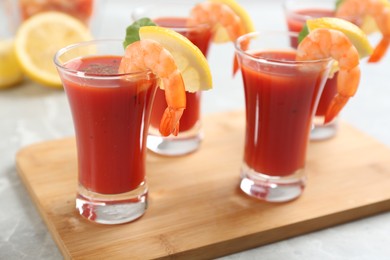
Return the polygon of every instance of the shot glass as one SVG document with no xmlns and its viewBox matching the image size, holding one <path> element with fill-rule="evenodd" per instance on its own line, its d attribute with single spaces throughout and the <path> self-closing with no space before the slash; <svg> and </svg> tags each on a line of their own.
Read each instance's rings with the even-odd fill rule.
<svg viewBox="0 0 390 260">
<path fill-rule="evenodd" d="M 251 33 L 239 37 L 235 43 L 236 52 L 240 66 L 244 85 L 246 116 L 244 155 L 241 171 L 240 189 L 250 196 L 263 200 L 273 202 L 282 202 L 294 199 L 301 195 L 304 189 L 306 182 L 305 164 L 307 147 L 314 114 L 331 65 L 331 59 L 300 61 L 295 60 L 296 52 L 289 42 L 291 38 L 296 39 L 298 33 L 269 31 Z M 249 46 L 245 48 L 241 47 L 246 45 L 249 41 Z"/>
<path fill-rule="evenodd" d="M 306 20 L 323 17 L 334 17 L 336 5 L 336 0 L 286 0 L 283 5 L 287 26 L 290 32 L 300 32 L 305 24 Z M 337 93 L 337 72 L 327 80 L 316 111 L 313 123 L 313 128 L 310 134 L 310 139 L 319 141 L 328 139 L 333 137 L 337 134 L 338 122 L 339 121 L 338 117 L 330 123 L 324 124 L 324 118 L 328 107 L 332 99 Z M 297 39 L 293 38 L 291 41 L 292 46 L 297 47 L 298 43 Z"/>
<path fill-rule="evenodd" d="M 148 149 L 158 154 L 168 156 L 178 156 L 188 154 L 194 152 L 200 147 L 203 137 L 201 115 L 201 91 L 191 93 L 186 91 L 186 98 L 187 106 L 180 121 L 180 130 L 178 136 L 162 137 L 158 129 L 162 115 L 167 106 L 165 99 L 164 90 L 158 89 L 156 93 L 147 144 Z M 210 27 L 205 24 L 200 24 L 193 26 L 187 26 L 187 20 L 193 4 L 178 2 L 165 2 L 161 4 L 154 4 L 137 7 L 132 14 L 133 21 L 145 17 L 151 18 L 158 26 L 169 28 L 185 36 L 202 51 L 206 58 L 209 47 L 212 34 Z M 192 82 L 186 82 L 189 86 Z"/>
<path fill-rule="evenodd" d="M 75 0 L 71 1 L 63 0 L 14 0 L 18 2 L 20 12 L 20 16 L 21 20 L 25 20 L 34 15 L 41 12 L 50 11 L 58 11 L 66 13 L 78 19 L 87 25 L 89 24 L 94 8 L 94 2 L 100 0 Z"/>
<path fill-rule="evenodd" d="M 70 1 L 66 0 L 1 0 L 0 7 L 5 9 L 4 19 L 6 19 L 8 23 L 8 30 L 15 33 L 22 22 L 37 14 L 52 11 L 61 12 L 69 15 L 77 19 L 86 25 L 94 35 L 98 33 L 101 26 L 101 13 L 104 8 L 106 0 L 74 0 Z"/>
<path fill-rule="evenodd" d="M 153 100 L 158 84 L 158 78 L 150 71 L 144 71 L 137 73 L 121 74 L 117 72 L 124 50 L 121 40 L 97 40 L 72 45 L 59 50 L 56 54 L 54 60 L 68 99 L 73 118 L 77 147 L 78 169 L 78 186 L 76 202 L 76 207 L 82 216 L 94 222 L 105 224 L 116 224 L 128 222 L 136 219 L 143 215 L 147 207 L 147 200 L 148 188 L 145 177 L 146 140 L 147 136 Z"/>
</svg>

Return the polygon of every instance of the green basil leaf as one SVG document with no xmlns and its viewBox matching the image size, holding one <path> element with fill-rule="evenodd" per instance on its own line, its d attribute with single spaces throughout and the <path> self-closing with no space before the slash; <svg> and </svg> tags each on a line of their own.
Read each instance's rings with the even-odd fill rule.
<svg viewBox="0 0 390 260">
<path fill-rule="evenodd" d="M 298 36 L 298 45 L 309 33 L 309 31 L 306 22 L 305 24 L 300 32 Z"/>
<path fill-rule="evenodd" d="M 124 41 L 123 42 L 123 47 L 125 48 L 132 43 L 140 40 L 139 33 L 140 28 L 144 26 L 156 26 L 156 25 L 151 19 L 147 18 L 142 18 L 138 20 L 134 22 L 134 23 L 127 27 L 126 32 L 126 36 Z"/>
</svg>

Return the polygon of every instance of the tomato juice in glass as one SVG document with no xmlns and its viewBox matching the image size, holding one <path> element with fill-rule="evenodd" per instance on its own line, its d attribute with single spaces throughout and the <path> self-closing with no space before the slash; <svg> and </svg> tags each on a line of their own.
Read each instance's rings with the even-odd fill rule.
<svg viewBox="0 0 390 260">
<path fill-rule="evenodd" d="M 201 118 L 201 91 L 191 93 L 186 91 L 186 108 L 180 120 L 179 134 L 176 136 L 162 137 L 158 131 L 161 117 L 167 107 L 164 90 L 158 89 L 156 93 L 151 120 L 151 125 L 149 133 L 147 147 L 152 151 L 158 154 L 169 156 L 173 156 L 184 155 L 195 151 L 199 148 L 202 139 Z M 194 4 L 183 3 L 175 2 L 177 3 L 163 2 L 165 3 L 138 7 L 133 11 L 132 16 L 134 20 L 146 17 L 150 18 L 159 26 L 169 28 L 181 34 L 186 37 L 195 45 L 199 48 L 206 57 L 209 49 L 212 33 L 209 26 L 202 24 L 194 26 L 187 26 L 187 19 Z M 191 82 L 185 82 L 185 84 L 191 84 Z"/>
<path fill-rule="evenodd" d="M 66 13 L 78 19 L 84 23 L 88 24 L 93 12 L 94 6 L 94 0 L 40 0 L 19 0 L 19 5 L 20 13 L 22 21 L 27 19 L 35 14 L 47 11 L 57 11 Z"/>
<path fill-rule="evenodd" d="M 320 9 L 312 8 L 310 9 L 304 9 L 294 10 L 294 13 L 287 14 L 286 18 L 287 20 L 287 26 L 289 30 L 290 31 L 299 33 L 302 29 L 307 19 L 312 19 L 324 17 L 333 17 L 335 12 L 334 10 Z M 294 41 L 292 43 L 293 46 L 296 47 L 298 46 L 298 41 L 294 37 Z"/>
<path fill-rule="evenodd" d="M 246 102 L 246 115 L 247 127 L 246 148 L 244 154 L 244 160 L 248 166 L 258 172 L 266 173 L 271 176 L 286 176 L 304 167 L 307 143 L 307 137 L 311 127 L 310 122 L 317 101 L 316 97 L 321 91 L 322 86 L 318 83 L 322 75 L 315 71 L 306 71 L 295 68 L 270 66 L 268 70 L 260 71 L 253 69 L 254 64 L 242 65 L 242 72 Z M 295 52 L 271 51 L 251 54 L 255 57 L 291 61 L 295 61 Z"/>
<path fill-rule="evenodd" d="M 327 78 L 330 66 L 330 59 L 299 62 L 295 60 L 296 53 L 290 44 L 290 37 L 297 37 L 297 34 L 284 32 L 263 32 L 247 34 L 239 38 L 236 44 L 237 52 L 243 78 L 246 110 L 246 121 L 243 164 L 241 170 L 241 189 L 248 195 L 268 201 L 287 201 L 298 197 L 302 192 L 305 185 L 306 176 L 304 172 L 307 148 L 313 117 L 324 85 Z M 250 48 L 245 51 L 241 49 L 239 43 L 250 38 Z"/>
<path fill-rule="evenodd" d="M 145 142 L 147 128 L 135 127 L 143 125 L 143 117 L 149 113 L 155 89 L 156 82 L 146 80 L 140 80 L 133 82 L 128 82 L 124 80 L 100 81 L 78 82 L 74 80 L 64 79 L 63 84 L 67 94 L 72 111 L 79 150 L 78 156 L 79 160 L 79 182 L 86 189 L 90 191 L 105 194 L 114 194 L 123 193 L 136 188 L 145 180 L 145 147 L 139 145 L 139 141 Z M 97 57 L 76 59 L 66 63 L 65 67 L 92 74 L 101 73 L 116 74 L 121 60 L 120 56 L 99 56 Z"/>
<path fill-rule="evenodd" d="M 100 11 L 105 3 L 104 0 L 0 0 L 0 8 L 4 10 L 4 18 L 7 22 L 2 24 L 3 30 L 6 30 L 10 32 L 12 37 L 16 33 L 20 25 L 26 20 L 35 15 L 47 12 L 60 12 L 71 16 L 79 20 L 89 28 L 93 34 L 97 33 L 101 26 L 100 21 L 102 19 L 95 19 L 100 15 Z"/>
<path fill-rule="evenodd" d="M 289 31 L 299 33 L 308 19 L 313 19 L 323 17 L 334 17 L 336 5 L 336 0 L 325 0 L 321 1 L 313 0 L 286 0 L 284 5 L 286 20 Z M 333 137 L 337 131 L 337 120 L 324 125 L 324 118 L 331 101 L 337 92 L 337 72 L 327 80 L 319 102 L 318 108 L 316 111 L 314 121 L 314 129 L 311 131 L 310 140 L 324 140 Z M 298 39 L 292 39 L 291 42 L 292 46 L 297 47 L 298 43 Z"/>
<path fill-rule="evenodd" d="M 158 84 L 158 79 L 150 71 L 128 74 L 119 74 L 118 70 L 124 51 L 121 41 L 102 40 L 82 43 L 60 50 L 56 56 L 55 60 L 71 109 L 76 137 L 78 165 L 78 176 L 79 184 L 76 205 L 81 215 L 95 222 L 109 224 L 123 223 L 136 219 L 144 213 L 147 203 L 147 186 L 145 178 L 145 168 L 146 142 L 153 100 Z M 117 51 L 108 51 L 112 49 Z"/>
</svg>

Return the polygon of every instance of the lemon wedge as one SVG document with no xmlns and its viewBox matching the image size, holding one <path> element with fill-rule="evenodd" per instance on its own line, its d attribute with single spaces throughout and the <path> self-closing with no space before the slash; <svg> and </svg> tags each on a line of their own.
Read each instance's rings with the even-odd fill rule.
<svg viewBox="0 0 390 260">
<path fill-rule="evenodd" d="M 325 28 L 332 29 L 340 31 L 346 35 L 358 51 L 360 58 L 363 58 L 368 56 L 374 51 L 368 39 L 366 34 L 357 26 L 343 19 L 331 17 L 324 17 L 320 18 L 308 20 L 306 22 L 309 32 L 321 28 Z"/>
<path fill-rule="evenodd" d="M 141 40 L 145 39 L 157 41 L 160 44 L 171 53 L 179 70 L 182 74 L 183 79 L 186 91 L 190 92 L 194 92 L 202 90 L 207 90 L 212 88 L 212 77 L 208 63 L 202 52 L 188 39 L 180 34 L 170 29 L 156 26 L 144 26 L 139 28 L 139 36 Z"/>
<path fill-rule="evenodd" d="M 9 87 L 14 86 L 21 82 L 23 79 L 23 72 L 17 60 L 14 49 L 14 42 L 11 38 L 6 40 L 0 40 L 0 89 Z"/>
<path fill-rule="evenodd" d="M 73 43 L 84 41 L 93 39 L 88 29 L 85 25 L 75 18 L 67 14 L 53 11 L 40 13 L 33 16 L 22 23 L 16 35 L 15 42 L 15 49 L 18 60 L 26 74 L 33 80 L 43 85 L 51 87 L 61 88 L 62 84 L 53 62 L 53 57 L 57 50 Z"/>
<path fill-rule="evenodd" d="M 208 0 L 211 2 L 215 2 L 219 3 L 224 4 L 232 9 L 232 10 L 240 19 L 245 29 L 245 33 L 247 33 L 255 31 L 255 27 L 253 22 L 250 16 L 245 9 L 234 0 Z M 221 26 L 218 26 L 215 31 L 213 38 L 213 42 L 218 43 L 223 43 L 231 41 L 231 40 L 225 28 Z"/>
</svg>

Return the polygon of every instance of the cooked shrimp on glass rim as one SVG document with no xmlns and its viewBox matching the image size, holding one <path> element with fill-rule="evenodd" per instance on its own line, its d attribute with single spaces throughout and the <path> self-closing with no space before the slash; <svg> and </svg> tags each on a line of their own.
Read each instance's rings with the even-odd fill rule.
<svg viewBox="0 0 390 260">
<path fill-rule="evenodd" d="M 212 29 L 214 36 L 214 42 L 218 43 L 233 42 L 240 36 L 250 32 L 255 31 L 254 25 L 249 15 L 244 8 L 239 5 L 235 0 L 209 0 L 197 4 L 192 9 L 187 23 L 189 27 L 198 24 L 206 24 Z M 233 75 L 238 71 L 238 63 L 235 56 L 233 67 Z M 248 43 L 243 43 L 243 45 L 247 45 Z"/>
<path fill-rule="evenodd" d="M 361 73 L 359 65 L 361 56 L 369 55 L 372 50 L 366 36 L 358 27 L 347 21 L 337 18 L 319 18 L 306 21 L 309 32 L 298 44 L 296 60 L 311 60 L 327 58 L 331 58 L 335 60 L 338 68 L 337 89 L 337 93 L 330 104 L 325 115 L 325 123 L 329 123 L 336 117 L 346 104 L 350 97 L 354 96 L 359 86 Z M 354 44 L 361 45 L 358 50 Z"/>
<path fill-rule="evenodd" d="M 179 133 L 180 119 L 186 106 L 186 89 L 183 78 L 183 75 L 179 68 L 183 69 L 183 62 L 188 66 L 192 65 L 192 74 L 187 73 L 186 77 L 199 78 L 206 84 L 193 84 L 198 86 L 198 90 L 206 90 L 212 88 L 211 73 L 206 59 L 198 48 L 186 38 L 180 34 L 170 29 L 157 26 L 148 18 L 141 18 L 126 29 L 127 34 L 124 42 L 125 52 L 124 56 L 121 61 L 119 68 L 119 73 L 129 73 L 149 70 L 157 76 L 160 80 L 160 86 L 165 92 L 167 107 L 161 119 L 159 130 L 163 136 L 176 135 Z M 173 55 L 173 51 L 177 52 L 178 56 Z M 193 90 L 193 86 L 188 88 Z"/>
<path fill-rule="evenodd" d="M 240 36 L 244 34 L 246 30 L 239 16 L 227 5 L 220 2 L 206 1 L 194 6 L 191 11 L 187 23 L 190 27 L 199 24 L 206 24 L 210 26 L 214 31 L 218 29 L 219 25 L 226 29 L 226 31 L 231 41 L 233 41 Z"/>
<path fill-rule="evenodd" d="M 145 70 L 149 69 L 161 79 L 164 86 L 166 100 L 168 106 L 163 115 L 160 126 L 160 131 L 162 135 L 167 136 L 170 134 L 177 135 L 179 131 L 179 122 L 185 108 L 186 104 L 185 88 L 181 74 L 171 54 L 157 42 L 152 40 L 144 40 L 140 41 L 137 41 L 127 46 L 125 54 L 120 64 L 119 71 L 121 73 L 125 73 Z"/>
<path fill-rule="evenodd" d="M 376 62 L 380 61 L 385 54 L 387 50 L 390 43 L 390 3 L 386 0 L 342 0 L 338 6 L 336 10 L 335 16 L 351 20 L 351 22 L 355 22 L 362 19 L 367 16 L 371 17 L 375 22 L 376 26 L 379 30 L 382 35 L 382 38 L 374 50 L 368 61 L 369 62 Z"/>
</svg>

